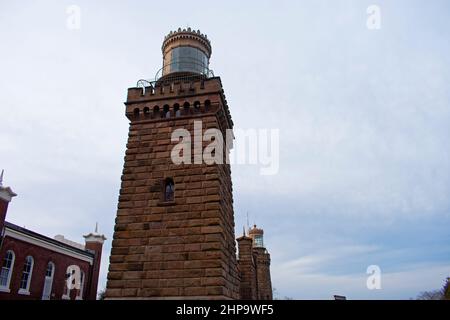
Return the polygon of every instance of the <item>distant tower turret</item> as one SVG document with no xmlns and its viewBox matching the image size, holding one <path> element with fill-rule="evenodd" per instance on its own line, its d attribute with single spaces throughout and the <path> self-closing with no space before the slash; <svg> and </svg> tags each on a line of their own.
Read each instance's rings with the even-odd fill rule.
<svg viewBox="0 0 450 320">
<path fill-rule="evenodd" d="M 249 229 L 249 235 L 253 240 L 253 246 L 255 247 L 259 247 L 264 248 L 264 244 L 263 237 L 264 233 L 263 229 L 260 229 L 255 226 L 257 225 L 254 225 L 253 228 Z"/>
<path fill-rule="evenodd" d="M 270 271 L 270 255 L 266 249 L 264 245 L 263 237 L 264 233 L 263 229 L 257 228 L 255 224 L 249 231 L 249 236 L 253 241 L 253 254 L 256 266 L 257 287 L 258 299 L 261 300 L 272 300 L 273 296 L 272 293 L 272 289 Z"/>
<path fill-rule="evenodd" d="M 4 187 L 3 184 L 3 178 L 4 170 L 2 170 L 0 174 L 0 240 L 2 235 L 3 233 L 5 222 L 8 206 L 9 203 L 17 194 L 13 192 L 11 188 L 9 187 Z M 0 242 L 0 246 L 1 245 L 1 241 Z"/>
</svg>

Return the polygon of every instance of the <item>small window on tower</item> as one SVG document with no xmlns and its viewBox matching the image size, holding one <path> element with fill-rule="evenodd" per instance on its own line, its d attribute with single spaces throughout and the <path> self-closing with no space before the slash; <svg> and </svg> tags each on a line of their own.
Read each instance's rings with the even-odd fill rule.
<svg viewBox="0 0 450 320">
<path fill-rule="evenodd" d="M 159 118 L 160 116 L 160 111 L 159 106 L 154 106 L 153 109 L 153 117 L 155 118 Z"/>
<path fill-rule="evenodd" d="M 179 117 L 181 116 L 180 107 L 178 103 L 177 102 L 174 106 L 175 117 Z"/>
<path fill-rule="evenodd" d="M 168 202 L 169 201 L 173 201 L 174 199 L 174 184 L 173 179 L 169 178 L 168 177 L 165 181 L 164 190 L 164 201 Z"/>
<path fill-rule="evenodd" d="M 25 260 L 25 262 L 24 266 L 20 283 L 20 287 L 19 294 L 22 293 L 29 293 L 32 274 L 34 264 L 34 260 L 32 256 L 27 256 Z"/>
<path fill-rule="evenodd" d="M 169 105 L 164 105 L 163 109 L 164 113 L 164 117 L 166 118 L 170 118 L 171 114 L 170 116 L 170 110 Z"/>
<path fill-rule="evenodd" d="M 139 118 L 140 111 L 139 108 L 135 108 L 133 112 L 135 118 Z"/>
<path fill-rule="evenodd" d="M 211 106 L 211 102 L 210 100 L 206 100 L 204 103 L 205 111 L 209 111 Z"/>
<path fill-rule="evenodd" d="M 195 113 L 199 113 L 200 111 L 200 103 L 199 101 L 195 101 L 194 104 L 194 111 Z"/>
<path fill-rule="evenodd" d="M 190 113 L 190 106 L 189 102 L 185 102 L 183 106 L 184 111 L 184 115 L 189 115 Z"/>
<path fill-rule="evenodd" d="M 10 282 L 15 258 L 14 252 L 10 250 L 7 250 L 0 270 L 0 288 L 8 290 L 10 286 Z"/>
</svg>

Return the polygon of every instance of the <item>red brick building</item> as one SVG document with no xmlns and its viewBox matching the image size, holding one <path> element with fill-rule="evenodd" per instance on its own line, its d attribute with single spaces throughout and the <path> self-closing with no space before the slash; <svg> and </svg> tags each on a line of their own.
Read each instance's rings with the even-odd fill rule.
<svg viewBox="0 0 450 320">
<path fill-rule="evenodd" d="M 97 295 L 97 288 L 102 249 L 105 237 L 95 232 L 85 236 L 85 246 L 68 240 L 61 236 L 57 236 L 53 239 L 5 221 L 9 202 L 16 194 L 8 187 L 3 187 L 1 176 L 0 178 L 0 300 L 8 300 L 28 299 L 35 300 L 84 299 L 95 300 Z M 69 276 L 72 281 L 65 281 Z"/>
</svg>

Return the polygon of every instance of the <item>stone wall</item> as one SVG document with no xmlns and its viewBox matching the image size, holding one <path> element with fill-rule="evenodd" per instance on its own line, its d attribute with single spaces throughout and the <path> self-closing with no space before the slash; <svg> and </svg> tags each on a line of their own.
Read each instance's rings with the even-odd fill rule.
<svg viewBox="0 0 450 320">
<path fill-rule="evenodd" d="M 194 121 L 202 120 L 203 129 L 216 128 L 223 131 L 233 127 L 219 77 L 200 82 L 173 84 L 166 90 L 157 87 L 145 92 L 142 88 L 130 88 L 126 105 L 126 115 L 131 120 L 111 254 L 106 294 L 106 298 L 135 298 L 164 299 L 178 298 L 207 299 L 216 298 L 239 299 L 239 275 L 237 269 L 231 177 L 229 165 L 186 164 L 174 165 L 169 155 L 176 142 L 171 142 L 171 132 L 178 128 L 188 129 L 193 135 Z M 167 177 L 174 180 L 174 201 L 164 201 L 164 182 Z M 190 107 L 184 113 L 176 114 L 174 108 L 177 104 L 183 106 L 188 102 Z M 171 92 L 170 88 L 195 88 L 191 90 Z M 169 114 L 161 112 L 161 106 L 170 106 Z M 198 107 L 193 109 L 194 101 L 199 101 Z"/>
</svg>

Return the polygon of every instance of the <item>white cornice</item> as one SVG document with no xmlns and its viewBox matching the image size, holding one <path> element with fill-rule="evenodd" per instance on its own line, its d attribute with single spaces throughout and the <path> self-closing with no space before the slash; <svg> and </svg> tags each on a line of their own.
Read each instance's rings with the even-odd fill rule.
<svg viewBox="0 0 450 320">
<path fill-rule="evenodd" d="M 12 238 L 26 242 L 43 248 L 75 258 L 90 263 L 92 266 L 93 262 L 93 258 L 82 254 L 68 248 L 57 245 L 31 236 L 27 234 L 25 234 L 13 229 L 11 229 L 6 226 L 5 231 L 4 237 L 8 236 Z"/>
<path fill-rule="evenodd" d="M 94 242 L 103 244 L 106 239 L 106 237 L 97 233 L 90 233 L 87 235 L 82 236 L 85 238 L 85 242 Z"/>
<path fill-rule="evenodd" d="M 10 202 L 13 197 L 17 196 L 17 194 L 13 192 L 11 188 L 9 187 L 4 187 L 0 186 L 0 199 L 4 200 L 8 202 Z"/>
</svg>

